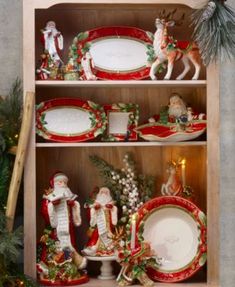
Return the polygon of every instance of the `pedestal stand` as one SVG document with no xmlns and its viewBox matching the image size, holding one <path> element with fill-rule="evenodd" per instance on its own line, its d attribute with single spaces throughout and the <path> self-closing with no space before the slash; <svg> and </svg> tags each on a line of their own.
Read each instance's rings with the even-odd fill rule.
<svg viewBox="0 0 235 287">
<path fill-rule="evenodd" d="M 115 275 L 113 275 L 113 269 L 111 263 L 112 261 L 116 261 L 116 257 L 114 256 L 105 256 L 101 257 L 91 256 L 86 256 L 87 259 L 91 261 L 98 261 L 102 263 L 101 267 L 100 272 L 101 270 L 100 276 L 99 274 L 98 279 L 105 280 L 110 280 L 115 278 Z"/>
</svg>

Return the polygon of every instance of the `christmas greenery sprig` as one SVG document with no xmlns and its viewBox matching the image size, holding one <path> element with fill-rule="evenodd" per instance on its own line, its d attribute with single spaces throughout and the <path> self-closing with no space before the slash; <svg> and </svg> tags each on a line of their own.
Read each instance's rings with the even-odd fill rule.
<svg viewBox="0 0 235 287">
<path fill-rule="evenodd" d="M 91 160 L 98 169 L 99 169 L 100 173 L 104 180 L 104 184 L 111 190 L 113 197 L 121 211 L 121 219 L 119 220 L 119 224 L 127 224 L 129 219 L 130 215 L 137 211 L 140 206 L 145 202 L 149 200 L 153 194 L 155 183 L 154 177 L 148 175 L 138 174 L 135 161 L 130 153 L 129 153 L 124 156 L 123 160 L 124 166 L 121 170 L 115 168 L 104 160 L 95 155 L 89 157 Z"/>
<path fill-rule="evenodd" d="M 211 0 L 202 10 L 196 10 L 192 15 L 192 24 L 194 27 L 194 32 L 193 37 L 195 41 L 198 44 L 203 62 L 204 62 L 205 66 L 214 61 L 219 60 L 220 56 L 226 56 L 230 59 L 235 57 L 235 13 L 229 6 L 224 3 L 226 1 L 216 0 Z"/>
<path fill-rule="evenodd" d="M 0 286 L 27 287 L 34 287 L 39 285 L 31 278 L 30 278 L 18 270 L 17 262 L 22 246 L 23 231 L 22 227 L 18 227 L 15 231 L 9 232 L 6 227 L 6 218 L 4 213 L 0 210 Z"/>
<path fill-rule="evenodd" d="M 0 210 L 3 210 L 6 204 L 8 192 L 8 190 L 14 158 L 9 152 L 9 151 L 13 146 L 17 145 L 18 139 L 21 123 L 22 107 L 23 95 L 21 81 L 18 79 L 16 79 L 11 88 L 9 95 L 1 99 L 0 104 Z"/>
<path fill-rule="evenodd" d="M 5 140 L 5 144 L 6 144 L 8 148 L 17 144 L 18 140 L 19 131 L 20 131 L 22 111 L 23 99 L 23 93 L 21 81 L 17 78 L 13 84 L 11 89 L 9 95 L 4 98 L 4 100 L 1 100 L 0 105 L 0 132 L 4 138 Z"/>
</svg>

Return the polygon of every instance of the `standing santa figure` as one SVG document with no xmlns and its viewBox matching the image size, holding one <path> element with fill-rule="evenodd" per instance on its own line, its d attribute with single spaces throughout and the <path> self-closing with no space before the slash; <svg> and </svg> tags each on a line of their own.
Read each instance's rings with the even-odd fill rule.
<svg viewBox="0 0 235 287">
<path fill-rule="evenodd" d="M 118 210 L 114 203 L 114 202 L 110 194 L 110 190 L 106 187 L 101 187 L 95 199 L 94 203 L 89 206 L 90 210 L 90 226 L 92 231 L 90 237 L 90 239 L 87 244 L 86 248 L 82 249 L 84 254 L 90 256 L 110 256 L 114 254 L 112 236 L 113 238 L 113 227 L 117 224 L 118 214 Z"/>
<path fill-rule="evenodd" d="M 60 66 L 60 64 L 63 64 L 62 59 L 61 61 L 60 53 L 63 49 L 63 37 L 61 33 L 57 30 L 56 25 L 54 21 L 51 21 L 47 22 L 46 26 L 42 32 L 42 40 L 44 47 L 44 51 L 47 51 L 49 54 L 52 60 L 56 65 L 56 66 Z"/>
<path fill-rule="evenodd" d="M 50 181 L 50 188 L 46 190 L 43 198 L 41 211 L 46 223 L 49 227 L 41 238 L 40 255 L 40 261 L 37 265 L 37 269 L 40 277 L 41 283 L 46 283 L 51 282 L 57 284 L 62 282 L 65 285 L 77 284 L 87 282 L 87 276 L 80 270 L 86 268 L 86 259 L 79 254 L 76 249 L 74 227 L 81 225 L 80 205 L 78 201 L 76 201 L 77 195 L 73 194 L 67 184 L 68 178 L 64 173 L 56 173 Z M 50 272 L 50 268 L 54 268 L 55 272 Z"/>
</svg>

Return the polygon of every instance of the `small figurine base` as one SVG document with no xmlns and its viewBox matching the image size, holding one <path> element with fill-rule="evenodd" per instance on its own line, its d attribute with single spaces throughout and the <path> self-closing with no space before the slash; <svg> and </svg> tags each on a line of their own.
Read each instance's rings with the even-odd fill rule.
<svg viewBox="0 0 235 287">
<path fill-rule="evenodd" d="M 105 280 L 110 280 L 115 279 L 115 275 L 113 273 L 113 269 L 111 263 L 112 261 L 116 261 L 116 257 L 114 256 L 105 256 L 101 257 L 95 256 L 86 256 L 87 259 L 91 261 L 98 261 L 102 263 L 101 267 L 100 272 L 101 270 L 100 276 L 99 274 L 98 279 Z"/>
<path fill-rule="evenodd" d="M 57 280 L 59 281 L 54 281 L 54 282 L 50 280 L 45 279 L 37 281 L 42 285 L 45 286 L 73 286 L 83 284 L 88 282 L 89 280 L 88 276 L 85 274 L 78 278 L 72 279 L 65 281 Z"/>
</svg>

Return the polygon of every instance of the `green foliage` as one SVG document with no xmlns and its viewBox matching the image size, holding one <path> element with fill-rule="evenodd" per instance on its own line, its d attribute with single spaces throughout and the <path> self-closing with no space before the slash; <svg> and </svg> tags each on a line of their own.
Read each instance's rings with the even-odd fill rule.
<svg viewBox="0 0 235 287">
<path fill-rule="evenodd" d="M 197 43 L 199 47 L 202 59 L 205 65 L 207 65 L 214 61 L 219 60 L 220 56 L 226 56 L 230 59 L 235 58 L 235 14 L 233 10 L 227 5 L 221 1 L 215 0 L 209 2 L 203 9 L 195 11 L 192 16 L 193 20 L 192 23 L 195 27 L 193 37 Z"/>
<path fill-rule="evenodd" d="M 9 95 L 5 97 L 5 99 L 0 101 L 0 208 L 2 211 L 6 204 L 9 186 L 14 158 L 7 152 L 12 146 L 17 145 L 20 128 L 21 124 L 22 104 L 22 90 L 21 81 L 18 79 L 16 79 L 11 88 Z"/>
<path fill-rule="evenodd" d="M 6 143 L 7 147 L 10 147 L 16 145 L 18 141 L 18 137 L 20 129 L 21 123 L 22 110 L 23 96 L 21 81 L 17 78 L 16 80 L 13 84 L 9 94 L 5 99 L 0 102 L 0 132 L 4 138 Z"/>
<path fill-rule="evenodd" d="M 163 106 L 162 108 L 161 106 L 160 113 L 160 118 L 159 122 L 163 124 L 167 124 L 168 122 L 168 114 L 169 116 L 168 109 L 169 109 L 168 106 Z"/>
<path fill-rule="evenodd" d="M 22 227 L 17 228 L 14 232 L 8 232 L 7 228 L 6 227 L 6 218 L 3 212 L 0 211 L 0 256 L 3 260 L 5 266 L 7 267 L 11 265 L 11 264 L 15 264 L 19 255 L 19 249 L 22 245 L 22 236 L 23 232 L 22 231 Z"/>
<path fill-rule="evenodd" d="M 95 155 L 91 155 L 90 158 L 91 162 L 99 169 L 100 176 L 103 177 L 104 181 L 104 185 L 106 186 L 113 191 L 115 187 L 115 183 L 112 179 L 112 175 L 111 173 L 114 169 L 114 167 L 106 162 L 106 161 L 102 159 Z"/>
<path fill-rule="evenodd" d="M 6 205 L 7 198 L 8 194 L 8 189 L 10 181 L 11 175 L 11 162 L 9 157 L 5 152 L 0 158 L 0 210 L 4 208 Z"/>
</svg>

